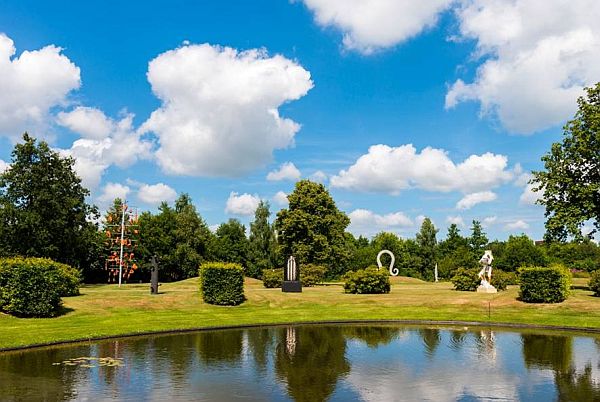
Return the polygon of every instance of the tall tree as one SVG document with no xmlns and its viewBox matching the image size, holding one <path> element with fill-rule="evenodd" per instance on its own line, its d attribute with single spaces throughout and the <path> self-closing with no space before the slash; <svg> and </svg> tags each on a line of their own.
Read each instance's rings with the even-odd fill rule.
<svg viewBox="0 0 600 402">
<path fill-rule="evenodd" d="M 269 222 L 269 218 L 271 214 L 269 210 L 269 203 L 261 200 L 255 212 L 255 216 L 254 220 L 250 225 L 249 248 L 249 261 L 247 275 L 256 278 L 260 278 L 262 274 L 262 270 L 273 268 L 275 262 L 276 240 L 273 227 Z"/>
<path fill-rule="evenodd" d="M 546 240 L 564 240 L 571 235 L 577 240 L 583 239 L 582 229 L 587 220 L 592 220 L 594 228 L 587 236 L 591 237 L 600 227 L 600 82 L 593 87 L 586 88 L 586 95 L 578 98 L 578 109 L 573 120 L 569 121 L 564 127 L 563 141 L 552 144 L 551 151 L 542 157 L 545 170 L 533 172 L 531 183 L 536 191 L 541 193 L 538 203 L 545 206 L 546 225 Z"/>
<path fill-rule="evenodd" d="M 99 215 L 96 207 L 87 204 L 85 199 L 90 192 L 81 185 L 81 180 L 73 170 L 74 159 L 68 157 L 64 158 L 50 148 L 46 142 L 39 141 L 25 133 L 23 137 L 23 143 L 15 145 L 11 155 L 11 163 L 7 170 L 0 174 L 0 248 L 2 254 L 47 257 L 85 270 L 98 263 L 102 242 L 97 226 L 93 221 L 98 219 Z"/>
<path fill-rule="evenodd" d="M 469 244 L 474 255 L 474 259 L 475 258 L 479 259 L 485 250 L 485 246 L 487 245 L 489 241 L 486 235 L 480 222 L 476 220 L 472 220 L 471 234 L 469 238 L 468 237 Z"/>
<path fill-rule="evenodd" d="M 433 278 L 434 267 L 436 263 L 437 241 L 436 236 L 438 231 L 435 227 L 433 223 L 429 218 L 425 218 L 421 226 L 419 233 L 416 234 L 416 240 L 419 247 L 419 253 L 421 258 L 420 273 L 424 278 L 429 279 Z"/>
<path fill-rule="evenodd" d="M 238 219 L 229 219 L 228 221 L 220 225 L 216 232 L 217 239 L 216 243 L 217 245 L 216 254 L 217 258 L 221 261 L 238 263 L 245 268 L 248 266 L 249 244 L 246 234 L 246 228 Z"/>
<path fill-rule="evenodd" d="M 285 256 L 293 254 L 300 263 L 314 263 L 327 266 L 327 276 L 332 277 L 339 276 L 345 269 L 349 256 L 344 232 L 350 221 L 348 217 L 338 209 L 326 188 L 321 184 L 306 180 L 302 180 L 296 183 L 295 190 L 288 196 L 289 207 L 278 212 L 275 224 L 278 232 L 278 239 L 281 253 Z"/>
</svg>

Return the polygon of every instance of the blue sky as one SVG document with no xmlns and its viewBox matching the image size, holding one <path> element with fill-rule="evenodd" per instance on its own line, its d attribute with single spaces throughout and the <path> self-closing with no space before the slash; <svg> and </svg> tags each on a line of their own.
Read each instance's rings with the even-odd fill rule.
<svg viewBox="0 0 600 402">
<path fill-rule="evenodd" d="M 505 239 L 509 234 L 523 232 L 539 240 L 543 234 L 543 208 L 532 204 L 535 196 L 526 185 L 529 171 L 541 168 L 540 157 L 561 137 L 563 123 L 574 114 L 581 89 L 600 80 L 600 5 L 593 1 L 461 0 L 434 0 L 424 5 L 406 1 L 378 0 L 309 0 L 269 1 L 74 2 L 0 1 L 0 159 L 8 163 L 13 144 L 25 129 L 78 161 L 75 166 L 92 192 L 91 201 L 104 208 L 114 196 L 125 196 L 140 208 L 153 210 L 161 199 L 172 200 L 180 193 L 188 192 L 209 226 L 237 216 L 246 224 L 259 198 L 269 200 L 273 212 L 285 206 L 285 197 L 299 177 L 317 179 L 327 185 L 339 207 L 351 216 L 353 233 L 371 235 L 385 229 L 412 238 L 423 216 L 431 217 L 443 236 L 449 223 L 456 222 L 466 234 L 473 218 L 482 221 L 490 238 Z"/>
</svg>

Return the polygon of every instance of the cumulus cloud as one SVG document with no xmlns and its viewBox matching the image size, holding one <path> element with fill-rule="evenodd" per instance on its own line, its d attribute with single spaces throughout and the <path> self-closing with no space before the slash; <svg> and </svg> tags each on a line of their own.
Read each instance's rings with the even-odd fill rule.
<svg viewBox="0 0 600 402">
<path fill-rule="evenodd" d="M 446 107 L 451 108 L 462 102 L 472 100 L 480 103 L 482 114 L 493 114 L 510 132 L 527 134 L 557 125 L 572 116 L 577 106 L 576 99 L 583 94 L 582 88 L 595 83 L 600 75 L 600 25 L 597 20 L 600 13 L 600 2 L 593 0 L 576 0 L 572 1 L 554 0 L 468 0 L 455 10 L 459 23 L 459 39 L 475 40 L 477 45 L 476 55 L 485 61 L 478 66 L 474 80 L 470 84 L 459 79 L 451 87 L 446 97 Z"/>
<path fill-rule="evenodd" d="M 286 193 L 282 191 L 278 191 L 273 197 L 274 202 L 278 205 L 284 207 L 282 206 L 287 206 L 289 203 Z"/>
<path fill-rule="evenodd" d="M 372 211 L 364 209 L 357 209 L 348 214 L 351 222 L 349 226 L 350 233 L 351 232 L 358 235 L 364 235 L 369 236 L 385 230 L 399 230 L 411 227 L 413 227 L 413 221 L 402 212 L 396 212 L 383 215 L 376 214 Z"/>
<path fill-rule="evenodd" d="M 513 172 L 507 169 L 507 156 L 494 154 L 488 152 L 481 155 L 472 155 L 460 163 L 454 163 L 448 156 L 447 152 L 441 149 L 427 147 L 419 153 L 412 144 L 395 147 L 380 144 L 371 146 L 366 154 L 362 155 L 355 163 L 346 170 L 341 171 L 329 180 L 332 187 L 368 192 L 381 192 L 397 195 L 402 190 L 412 188 L 441 192 L 460 191 L 467 193 L 484 191 L 510 181 L 513 177 Z"/>
<path fill-rule="evenodd" d="M 141 159 L 151 159 L 153 143 L 142 139 L 139 133 L 133 129 L 133 114 L 126 114 L 119 120 L 113 120 L 105 116 L 103 112 L 97 109 L 87 108 L 77 108 L 71 112 L 61 114 L 57 122 L 64 125 L 73 131 L 83 136 L 72 144 L 71 148 L 59 150 L 64 155 L 72 156 L 75 160 L 74 168 L 87 188 L 94 189 L 99 185 L 102 175 L 107 168 L 113 165 L 123 168 L 129 167 Z M 97 137 L 107 127 L 110 128 L 104 137 Z M 100 121 L 103 127 L 90 128 Z"/>
<path fill-rule="evenodd" d="M 498 196 L 494 192 L 490 191 L 483 191 L 481 192 L 471 193 L 466 195 L 460 200 L 457 202 L 456 207 L 458 209 L 462 209 L 464 210 L 469 209 L 478 204 L 486 202 L 490 202 L 496 200 Z"/>
<path fill-rule="evenodd" d="M 343 34 L 343 44 L 346 49 L 353 50 L 366 54 L 370 54 L 380 49 L 391 47 L 404 41 L 435 25 L 438 16 L 453 0 L 432 0 L 424 2 L 412 1 L 384 0 L 363 0 L 359 1 L 335 0 L 303 0 L 305 4 L 314 14 L 315 21 L 321 26 L 338 28 Z"/>
<path fill-rule="evenodd" d="M 80 69 L 64 55 L 61 48 L 54 45 L 50 45 L 37 50 L 22 52 L 18 57 L 14 57 L 16 53 L 14 43 L 6 34 L 0 33 L 0 135 L 5 135 L 15 140 L 26 130 L 32 131 L 37 136 L 43 134 L 48 125 L 50 108 L 66 104 L 68 93 L 80 87 Z"/>
<path fill-rule="evenodd" d="M 312 181 L 320 183 L 324 183 L 326 182 L 328 177 L 327 174 L 320 170 L 317 171 L 310 175 L 309 179 Z"/>
<path fill-rule="evenodd" d="M 146 184 L 142 184 L 139 189 L 137 196 L 139 200 L 145 203 L 153 205 L 157 205 L 164 201 L 167 202 L 172 202 L 177 198 L 177 194 L 175 190 L 169 186 L 163 183 L 158 183 L 152 185 Z"/>
<path fill-rule="evenodd" d="M 227 201 L 226 200 L 226 205 L 225 212 L 230 214 L 244 216 L 250 216 L 254 214 L 260 202 L 260 198 L 256 195 L 252 195 L 247 193 L 241 194 L 236 193 L 238 192 L 231 192 Z"/>
<path fill-rule="evenodd" d="M 451 224 L 455 224 L 461 227 L 465 227 L 466 226 L 464 221 L 462 217 L 460 216 L 448 216 L 446 219 L 446 223 Z"/>
<path fill-rule="evenodd" d="M 103 187 L 101 194 L 97 197 L 97 201 L 102 204 L 105 205 L 111 204 L 116 198 L 120 198 L 122 200 L 126 200 L 131 191 L 130 187 L 122 184 L 109 182 Z"/>
<path fill-rule="evenodd" d="M 516 220 L 518 221 L 511 222 L 505 225 L 505 230 L 526 230 L 530 227 L 528 223 L 523 220 Z"/>
<path fill-rule="evenodd" d="M 158 136 L 160 146 L 156 153 L 157 162 L 166 173 L 182 175 L 207 176 L 238 176 L 264 165 L 271 160 L 273 151 L 291 146 L 300 127 L 298 123 L 279 115 L 278 108 L 283 104 L 303 97 L 313 86 L 309 73 L 296 62 L 279 55 L 269 56 L 265 50 L 255 49 L 245 51 L 203 44 L 199 45 L 187 45 L 161 54 L 149 63 L 147 77 L 154 93 L 162 102 L 161 107 L 153 112 L 141 128 L 142 132 L 152 131 Z"/>
<path fill-rule="evenodd" d="M 1 159 L 0 160 L 0 174 L 3 173 L 9 168 L 10 164 Z"/>
<path fill-rule="evenodd" d="M 269 172 L 266 177 L 268 181 L 276 181 L 289 180 L 294 181 L 299 180 L 301 176 L 301 172 L 298 170 L 294 164 L 290 162 L 287 162 L 280 165 L 279 169 Z"/>
<path fill-rule="evenodd" d="M 497 219 L 497 216 L 488 216 L 490 217 L 485 217 L 482 222 L 482 226 L 487 227 L 491 226 L 496 223 Z"/>
</svg>

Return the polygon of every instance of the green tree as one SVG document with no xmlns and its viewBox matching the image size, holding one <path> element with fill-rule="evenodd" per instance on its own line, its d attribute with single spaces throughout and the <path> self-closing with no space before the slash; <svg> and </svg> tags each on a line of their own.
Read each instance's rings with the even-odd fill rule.
<svg viewBox="0 0 600 402">
<path fill-rule="evenodd" d="M 327 277 L 336 277 L 344 272 L 349 258 L 349 254 L 346 243 L 345 230 L 349 223 L 349 218 L 337 208 L 333 199 L 323 185 L 306 180 L 302 180 L 296 183 L 295 190 L 288 196 L 289 207 L 278 212 L 275 224 L 278 234 L 278 240 L 281 253 L 285 256 L 294 255 L 301 264 L 312 263 L 328 267 Z"/>
<path fill-rule="evenodd" d="M 228 221 L 220 225 L 216 232 L 217 239 L 216 242 L 217 247 L 215 254 L 220 261 L 237 263 L 246 269 L 248 265 L 249 247 L 249 243 L 246 234 L 246 228 L 238 219 L 229 219 Z"/>
<path fill-rule="evenodd" d="M 421 260 L 421 264 L 419 268 L 420 273 L 423 278 L 429 279 L 433 278 L 434 267 L 436 263 L 437 251 L 437 241 L 436 237 L 438 230 L 429 218 L 425 218 L 421 226 L 419 233 L 416 234 L 416 241 L 419 247 L 419 253 Z"/>
<path fill-rule="evenodd" d="M 485 248 L 489 241 L 484 231 L 480 222 L 476 220 L 472 220 L 471 234 L 468 240 L 470 246 L 474 256 L 474 258 L 479 259 L 484 252 Z"/>
<path fill-rule="evenodd" d="M 268 220 L 271 214 L 269 210 L 269 202 L 261 201 L 256 209 L 254 221 L 250 225 L 249 248 L 249 263 L 247 269 L 246 275 L 255 278 L 260 278 L 263 270 L 273 268 L 276 261 L 276 240 L 273 227 Z"/>
<path fill-rule="evenodd" d="M 542 248 L 534 245 L 534 243 L 526 234 L 516 236 L 510 235 L 499 255 L 495 255 L 493 266 L 506 271 L 514 271 L 518 268 L 524 266 L 543 266 L 547 265 L 547 260 Z M 492 248 L 492 253 L 497 246 L 495 243 L 496 247 Z"/>
<path fill-rule="evenodd" d="M 562 142 L 553 143 L 550 151 L 542 157 L 545 170 L 533 172 L 532 184 L 534 191 L 541 192 L 538 203 L 545 206 L 546 225 L 546 240 L 565 240 L 569 235 L 578 240 L 583 240 L 582 227 L 590 219 L 595 227 L 587 236 L 591 237 L 600 227 L 600 82 L 593 87 L 585 89 L 587 94 L 578 99 L 578 109 L 573 120 L 568 121 L 563 129 L 564 133 Z"/>
<path fill-rule="evenodd" d="M 23 143 L 15 145 L 11 155 L 11 163 L 7 170 L 0 174 L 0 248 L 0 252 L 9 255 L 18 255 L 50 258 L 57 261 L 71 265 L 85 271 L 98 266 L 102 245 L 102 238 L 94 221 L 98 219 L 99 215 L 96 207 L 87 204 L 85 199 L 90 192 L 81 185 L 81 180 L 73 170 L 74 161 L 71 157 L 64 158 L 50 148 L 46 142 L 39 141 L 25 133 L 23 137 Z"/>
</svg>

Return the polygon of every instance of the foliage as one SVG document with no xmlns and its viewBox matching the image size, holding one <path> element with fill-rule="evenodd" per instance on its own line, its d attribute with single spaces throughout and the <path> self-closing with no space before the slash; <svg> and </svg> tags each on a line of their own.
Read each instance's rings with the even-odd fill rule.
<svg viewBox="0 0 600 402">
<path fill-rule="evenodd" d="M 478 276 L 479 269 L 471 269 L 459 268 L 451 279 L 451 283 L 452 282 L 456 290 L 463 291 L 475 291 L 480 284 L 481 281 Z"/>
<path fill-rule="evenodd" d="M 339 276 L 345 269 L 349 255 L 344 232 L 350 221 L 348 217 L 336 207 L 335 203 L 325 187 L 321 184 L 312 182 L 308 180 L 297 181 L 294 191 L 288 196 L 289 207 L 278 212 L 275 224 L 278 234 L 279 250 L 283 256 L 294 255 L 301 265 L 312 263 L 327 266 L 327 276 L 331 278 Z"/>
<path fill-rule="evenodd" d="M 588 239 L 583 241 L 574 241 L 566 243 L 554 242 L 544 244 L 544 249 L 550 262 L 562 264 L 572 269 L 582 270 L 590 272 L 600 269 L 600 246 Z"/>
<path fill-rule="evenodd" d="M 270 269 L 274 267 L 276 260 L 276 240 L 273 226 L 269 223 L 268 219 L 271 214 L 269 210 L 269 203 L 261 200 L 255 212 L 254 222 L 250 223 L 249 250 L 249 258 L 246 275 L 255 278 L 260 278 L 262 272 L 266 269 Z"/>
<path fill-rule="evenodd" d="M 543 266 L 547 265 L 547 260 L 541 247 L 535 246 L 534 242 L 526 235 L 523 234 L 518 236 L 511 235 L 505 244 L 500 255 L 494 255 L 494 266 L 508 272 L 514 272 L 518 267 L 525 266 Z"/>
<path fill-rule="evenodd" d="M 590 290 L 594 292 L 594 296 L 600 296 L 600 271 L 596 271 L 591 274 L 589 281 L 589 286 Z"/>
<path fill-rule="evenodd" d="M 559 266 L 553 266 L 551 267 L 539 267 L 521 268 L 519 271 L 519 279 L 520 287 L 519 296 L 520 300 L 529 303 L 559 303 L 565 300 L 568 296 L 570 292 L 571 282 L 571 274 L 566 268 Z"/>
<path fill-rule="evenodd" d="M 436 261 L 437 240 L 436 235 L 438 231 L 429 218 L 425 218 L 422 224 L 419 232 L 416 236 L 416 240 L 419 247 L 419 255 L 421 259 L 421 263 L 419 267 L 419 271 L 422 277 L 431 280 L 433 277 L 434 268 Z"/>
<path fill-rule="evenodd" d="M 244 280 L 243 269 L 239 264 L 231 263 L 209 262 L 201 264 L 200 271 L 200 288 L 203 298 L 206 303 L 220 305 L 238 305 L 245 301 L 244 290 Z"/>
<path fill-rule="evenodd" d="M 38 142 L 26 133 L 23 137 L 23 143 L 15 145 L 11 155 L 11 165 L 0 176 L 0 253 L 9 256 L 17 255 L 49 258 L 85 270 L 99 263 L 98 258 L 102 240 L 95 224 L 91 222 L 98 217 L 97 209 L 84 201 L 90 192 L 81 185 L 81 180 L 73 170 L 74 159 L 64 158 L 42 141 Z"/>
<path fill-rule="evenodd" d="M 244 267 L 248 267 L 249 243 L 246 234 L 246 228 L 238 219 L 229 219 L 228 221 L 220 225 L 216 232 L 217 237 L 216 242 L 215 256 L 220 261 L 236 263 Z"/>
<path fill-rule="evenodd" d="M 300 277 L 301 283 L 303 287 L 311 287 L 322 282 L 324 278 L 326 271 L 326 267 L 314 264 L 306 264 L 300 267 Z"/>
<path fill-rule="evenodd" d="M 283 269 L 279 268 L 280 269 L 271 269 L 263 270 L 262 275 L 263 284 L 265 288 L 281 288 L 283 280 Z"/>
<path fill-rule="evenodd" d="M 446 251 L 439 260 L 438 267 L 438 273 L 441 278 L 452 278 L 458 269 L 462 267 L 473 268 L 477 267 L 477 262 L 473 257 L 472 249 L 465 245 L 461 245 L 451 251 Z"/>
<path fill-rule="evenodd" d="M 58 313 L 62 304 L 61 296 L 69 294 L 78 294 L 78 284 L 74 283 L 77 276 L 72 268 L 45 258 L 17 258 L 0 259 L 0 309 L 10 314 L 21 317 L 52 317 Z"/>
<path fill-rule="evenodd" d="M 540 193 L 538 203 L 545 206 L 546 226 L 546 240 L 565 240 L 569 235 L 578 240 L 583 239 L 582 226 L 591 219 L 595 228 L 586 236 L 592 236 L 600 227 L 600 157 L 600 82 L 594 86 L 586 89 L 586 95 L 578 99 L 578 110 L 573 119 L 567 122 L 563 129 L 564 133 L 562 142 L 553 143 L 550 151 L 542 157 L 545 170 L 533 172 L 532 186 L 534 190 Z"/>
<path fill-rule="evenodd" d="M 479 221 L 475 220 L 472 221 L 471 234 L 468 240 L 469 246 L 470 246 L 475 258 L 478 260 L 485 251 L 485 247 L 488 243 L 488 239 Z"/>
<path fill-rule="evenodd" d="M 499 291 L 507 290 L 507 286 L 512 285 L 518 285 L 518 279 L 516 273 L 512 272 L 505 272 L 496 268 L 492 273 L 491 284 Z"/>
<path fill-rule="evenodd" d="M 375 266 L 371 266 L 364 269 L 346 273 L 343 278 L 344 282 L 344 287 L 345 293 L 362 294 L 381 294 L 390 292 L 391 286 L 388 271 L 383 269 L 379 269 Z"/>
</svg>

